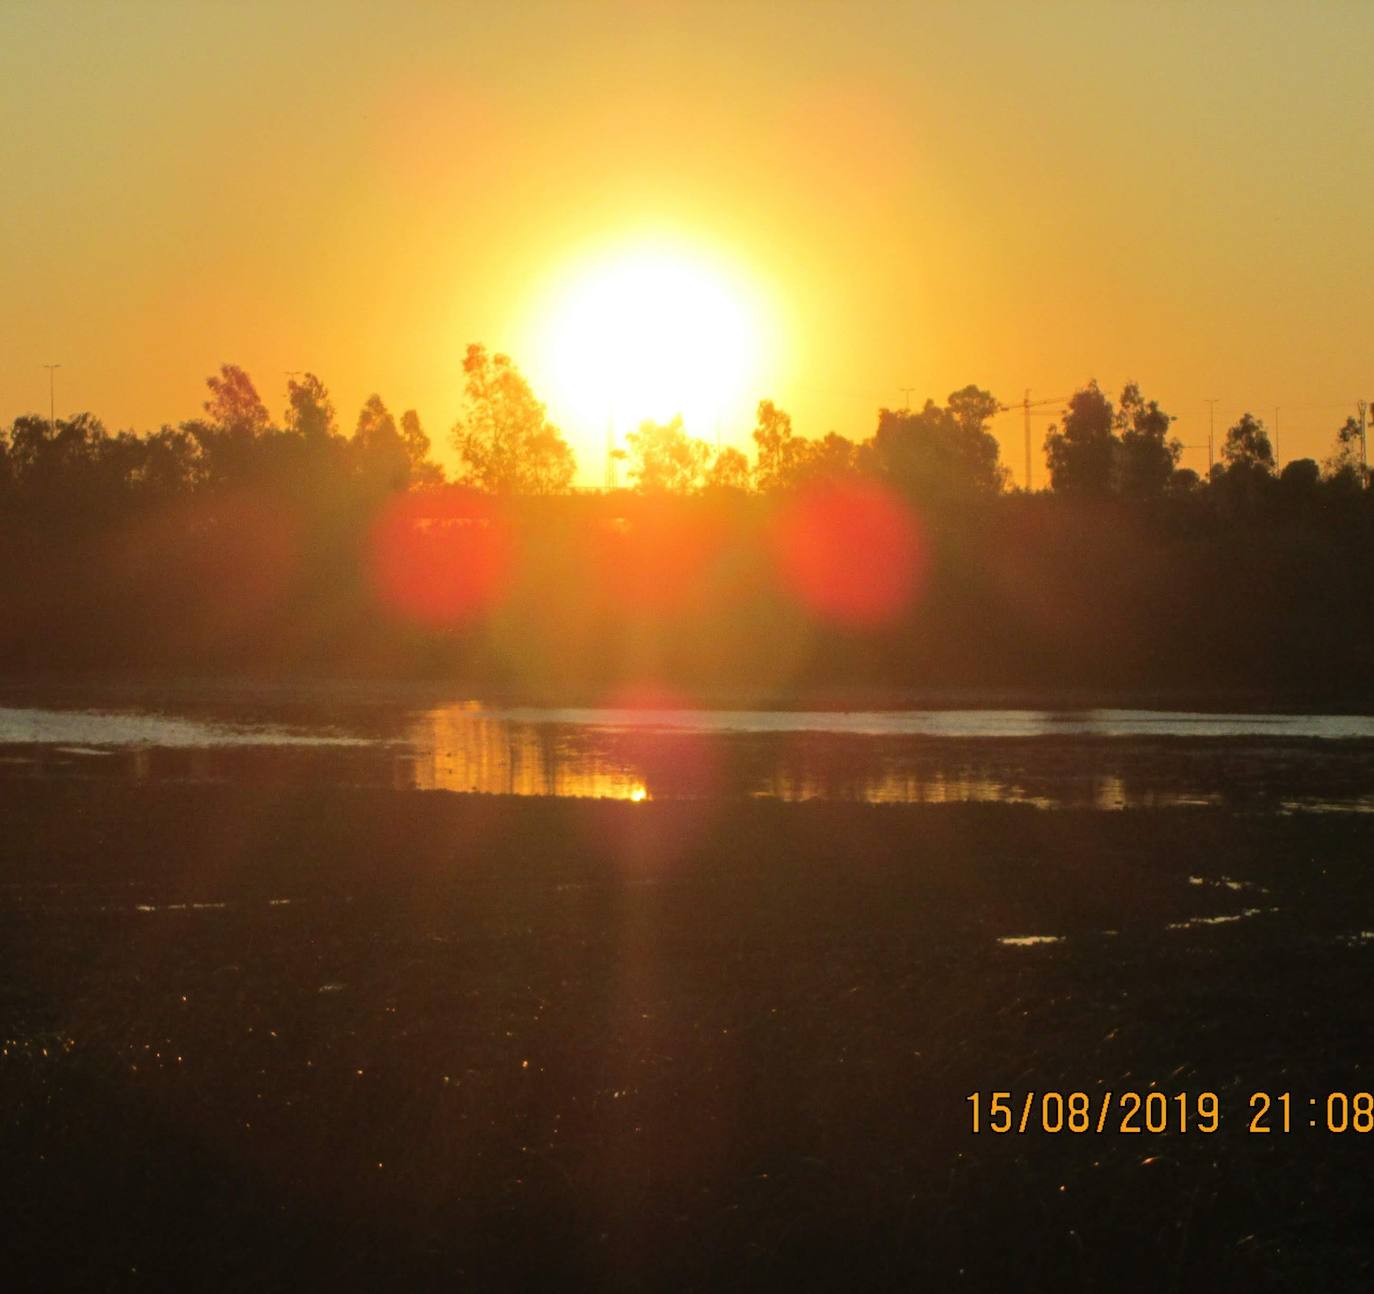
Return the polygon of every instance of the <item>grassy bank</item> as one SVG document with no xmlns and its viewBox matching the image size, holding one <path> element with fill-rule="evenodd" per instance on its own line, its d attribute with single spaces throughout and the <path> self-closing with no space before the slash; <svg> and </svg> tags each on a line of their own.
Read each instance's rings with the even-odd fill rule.
<svg viewBox="0 0 1374 1294">
<path fill-rule="evenodd" d="M 1343 814 L 1272 819 L 1206 810 L 1101 814 L 974 806 L 612 804 L 380 792 L 18 780 L 0 781 L 4 833 L 0 945 L 0 1200 L 10 1221 L 9 1268 L 23 1283 L 506 1286 L 530 1279 L 607 1287 L 936 1282 L 978 1288 L 1367 1288 L 1373 1138 L 1307 1129 L 1306 1097 L 1373 1087 L 1368 1061 L 1374 886 L 1368 867 L 1374 822 Z M 969 1092 L 1150 1090 L 1219 1093 L 1224 1116 L 1218 1134 L 970 1136 Z M 1303 1121 L 1289 1136 L 1246 1132 L 1255 1090 L 1292 1091 Z M 999 939 L 1059 935 L 1063 942 L 1020 948 Z"/>
</svg>

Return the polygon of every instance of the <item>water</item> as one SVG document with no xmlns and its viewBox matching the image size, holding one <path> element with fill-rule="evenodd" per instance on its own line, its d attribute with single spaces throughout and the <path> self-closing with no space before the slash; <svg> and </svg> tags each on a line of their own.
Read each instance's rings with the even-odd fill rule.
<svg viewBox="0 0 1374 1294">
<path fill-rule="evenodd" d="M 0 772 L 10 775 L 127 777 L 142 780 L 238 780 L 373 785 L 488 793 L 646 799 L 733 796 L 909 803 L 988 801 L 1099 809 L 1224 803 L 1266 812 L 1306 809 L 1374 810 L 1374 718 L 1360 716 L 1190 713 L 1158 711 L 927 710 L 866 712 L 488 707 L 472 701 L 424 706 L 341 695 L 310 700 L 235 698 L 219 690 L 212 699 L 102 707 L 46 704 L 0 707 Z"/>
</svg>

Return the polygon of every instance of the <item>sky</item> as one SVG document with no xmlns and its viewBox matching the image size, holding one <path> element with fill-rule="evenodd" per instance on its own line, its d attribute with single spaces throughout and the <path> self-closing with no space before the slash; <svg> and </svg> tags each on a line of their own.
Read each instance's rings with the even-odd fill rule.
<svg viewBox="0 0 1374 1294">
<path fill-rule="evenodd" d="M 739 301 L 753 333 L 747 372 L 690 431 L 747 446 L 757 399 L 780 402 L 803 434 L 871 435 L 878 411 L 977 383 L 1009 403 L 1065 396 L 1094 377 L 1114 395 L 1131 378 L 1169 410 L 1186 445 L 1205 445 L 1211 397 L 1219 433 L 1246 408 L 1279 427 L 1280 458 L 1323 457 L 1357 399 L 1374 397 L 1374 5 L 1365 0 L 1039 3 L 610 0 L 606 3 L 185 3 L 0 2 L 0 420 L 48 409 L 48 363 L 56 363 L 57 416 L 91 409 L 113 429 L 145 430 L 198 415 L 206 377 L 225 361 L 243 365 L 278 415 L 289 370 L 313 370 L 330 387 L 346 430 L 368 394 L 419 412 L 442 460 L 462 403 L 462 356 L 469 341 L 511 354 L 576 448 L 585 482 L 602 480 L 606 425 L 570 387 L 549 331 L 565 283 L 627 249 L 667 246 Z M 1022 424 L 1019 412 L 997 420 L 1006 463 L 1022 479 Z M 635 335 L 678 336 L 649 317 Z M 1184 465 L 1205 467 L 1206 449 L 1189 448 Z"/>
</svg>

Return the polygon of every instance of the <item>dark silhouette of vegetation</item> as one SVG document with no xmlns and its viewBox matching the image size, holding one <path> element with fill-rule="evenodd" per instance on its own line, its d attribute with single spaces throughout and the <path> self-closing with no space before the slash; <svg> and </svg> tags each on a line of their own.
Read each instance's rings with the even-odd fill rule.
<svg viewBox="0 0 1374 1294">
<path fill-rule="evenodd" d="M 941 499 L 994 494 L 1003 488 L 1008 475 L 998 462 L 998 444 L 986 425 L 998 408 L 994 396 L 971 385 L 951 395 L 944 409 L 929 400 L 919 412 L 879 410 L 877 432 L 859 461 L 867 461 L 875 473 L 915 500 L 938 503 Z"/>
<path fill-rule="evenodd" d="M 1000 404 L 976 385 L 914 410 L 880 410 L 869 438 L 799 436 L 787 412 L 768 400 L 758 404 L 752 455 L 692 438 L 681 419 L 644 424 L 627 437 L 629 490 L 573 490 L 574 455 L 511 360 L 472 345 L 464 361 L 466 405 L 453 433 L 458 482 L 447 485 L 414 409 L 395 417 L 378 393 L 368 398 L 345 436 L 326 386 L 312 373 L 291 376 L 280 426 L 245 371 L 227 364 L 209 379 L 203 417 L 143 434 L 111 433 L 89 412 L 56 421 L 24 414 L 0 433 L 0 568 L 6 573 L 0 664 L 5 669 L 301 670 L 442 675 L 509 687 L 610 687 L 647 678 L 677 689 L 777 693 L 849 685 L 895 690 L 950 686 L 1247 689 L 1274 695 L 1364 695 L 1374 664 L 1374 498 L 1361 476 L 1358 423 L 1339 427 L 1330 457 L 1277 465 L 1264 423 L 1247 413 L 1228 430 L 1210 481 L 1180 467 L 1170 416 L 1131 382 L 1114 405 L 1094 382 L 1075 393 L 1046 440 L 1052 489 L 1032 494 L 1010 488 L 989 425 Z M 860 516 L 883 499 L 905 546 L 892 614 L 853 625 L 815 611 L 849 604 L 813 581 L 893 583 L 880 569 L 899 560 Z"/>
<path fill-rule="evenodd" d="M 688 494 L 699 492 L 707 482 L 712 449 L 706 442 L 687 436 L 680 416 L 662 425 L 647 420 L 626 436 L 629 448 L 630 478 L 643 493 L 661 493 Z"/>
<path fill-rule="evenodd" d="M 1045 447 L 1051 481 L 1055 492 L 1086 498 L 1104 497 L 1111 493 L 1120 443 L 1113 432 L 1116 424 L 1113 406 L 1095 382 L 1072 395 L 1061 427 L 1052 425 L 1046 436 Z"/>
<path fill-rule="evenodd" d="M 497 495 L 535 495 L 565 492 L 571 484 L 576 470 L 574 455 L 556 427 L 548 422 L 544 405 L 537 400 L 526 381 L 506 355 L 490 356 L 484 347 L 470 344 L 464 361 L 468 414 L 453 430 L 453 440 L 464 467 L 463 481 Z"/>
<path fill-rule="evenodd" d="M 1116 450 L 1114 480 L 1117 491 L 1125 497 L 1136 499 L 1157 498 L 1169 485 L 1183 447 L 1176 439 L 1167 439 L 1172 419 L 1154 400 L 1145 401 L 1136 382 L 1131 382 L 1123 389 L 1117 413 L 1117 425 L 1120 430 L 1120 443 Z"/>
</svg>

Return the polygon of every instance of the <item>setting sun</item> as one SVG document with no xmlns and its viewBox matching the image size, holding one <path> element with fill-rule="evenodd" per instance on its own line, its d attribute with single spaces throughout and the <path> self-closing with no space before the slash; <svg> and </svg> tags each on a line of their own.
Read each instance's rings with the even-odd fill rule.
<svg viewBox="0 0 1374 1294">
<path fill-rule="evenodd" d="M 757 296 L 737 273 L 692 248 L 655 241 L 597 255 L 556 279 L 536 312 L 532 365 L 554 416 L 585 444 L 598 446 L 609 423 L 619 437 L 645 420 L 666 421 L 680 414 L 692 435 L 710 439 L 749 409 L 760 394 L 767 333 Z"/>
</svg>

